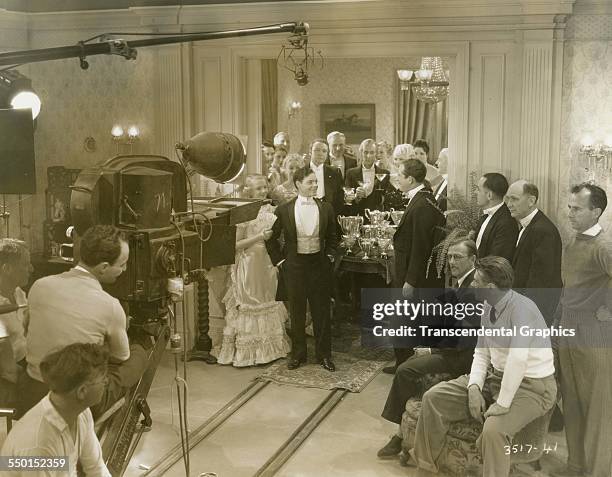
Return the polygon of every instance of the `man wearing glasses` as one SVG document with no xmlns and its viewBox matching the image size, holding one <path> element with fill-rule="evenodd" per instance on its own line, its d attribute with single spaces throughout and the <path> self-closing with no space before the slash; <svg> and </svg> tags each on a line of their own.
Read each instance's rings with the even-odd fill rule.
<svg viewBox="0 0 612 477">
<path fill-rule="evenodd" d="M 439 343 L 435 349 L 425 348 L 415 348 L 415 354 L 398 367 L 382 415 L 386 419 L 399 425 L 408 400 L 419 392 L 419 381 L 424 375 L 443 372 L 452 374 L 453 378 L 469 372 L 471 364 L 475 341 L 471 345 L 463 343 L 459 349 L 455 341 L 446 340 Z M 470 286 L 474 277 L 477 249 L 474 241 L 466 238 L 459 238 L 449 245 L 447 256 L 453 279 L 457 286 L 445 300 L 457 302 L 471 299 Z M 389 458 L 398 454 L 402 447 L 402 436 L 398 426 L 398 432 L 378 453 L 378 458 Z M 453 327 L 454 318 L 450 318 L 449 322 L 445 323 L 445 327 Z M 478 322 L 473 326 L 479 326 Z"/>
<path fill-rule="evenodd" d="M 38 457 L 43 459 L 30 459 L 28 466 L 36 466 L 35 462 L 45 461 L 45 468 L 38 469 L 30 468 L 2 473 L 8 477 L 40 477 L 49 475 L 49 471 L 65 470 L 70 475 L 77 475 L 77 462 L 81 466 L 84 474 L 88 476 L 106 477 L 111 475 L 104 463 L 101 447 L 94 430 L 94 423 L 90 407 L 99 403 L 103 396 L 108 380 L 107 376 L 108 352 L 103 346 L 90 343 L 74 343 L 45 357 L 40 364 L 40 371 L 51 392 L 20 419 L 8 435 L 1 450 L 0 455 L 14 457 Z"/>
</svg>

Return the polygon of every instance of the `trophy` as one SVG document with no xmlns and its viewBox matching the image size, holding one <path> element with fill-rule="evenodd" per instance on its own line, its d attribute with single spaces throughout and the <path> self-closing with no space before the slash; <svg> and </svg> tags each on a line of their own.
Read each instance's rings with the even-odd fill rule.
<svg viewBox="0 0 612 477">
<path fill-rule="evenodd" d="M 388 259 L 389 257 L 387 253 L 388 250 L 391 245 L 391 239 L 386 237 L 384 238 L 379 238 L 378 241 L 381 251 L 381 257 L 384 259 Z"/>
<path fill-rule="evenodd" d="M 360 227 L 364 221 L 363 217 L 359 216 L 338 216 L 337 219 L 338 222 L 341 227 L 344 234 L 349 235 L 358 236 Z"/>
<path fill-rule="evenodd" d="M 345 205 L 351 205 L 354 200 L 356 197 L 356 193 L 354 188 L 348 187 L 343 187 L 344 193 Z"/>
<path fill-rule="evenodd" d="M 392 209 L 388 212 L 390 212 L 390 216 L 392 220 L 395 225 L 399 225 L 404 213 L 404 211 L 401 211 Z"/>
<path fill-rule="evenodd" d="M 374 226 L 381 226 L 383 221 L 389 218 L 389 212 L 385 212 L 376 210 L 365 209 L 364 213 L 366 217 L 370 222 L 370 224 Z"/>
<path fill-rule="evenodd" d="M 367 254 L 371 253 L 372 239 L 363 237 L 359 237 L 359 244 L 364 254 L 362 258 L 363 260 L 367 260 L 371 258 Z"/>
</svg>

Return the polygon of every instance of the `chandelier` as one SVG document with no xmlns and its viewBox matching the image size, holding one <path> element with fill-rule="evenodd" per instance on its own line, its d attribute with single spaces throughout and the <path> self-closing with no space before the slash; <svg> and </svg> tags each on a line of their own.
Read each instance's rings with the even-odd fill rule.
<svg viewBox="0 0 612 477">
<path fill-rule="evenodd" d="M 443 100 L 448 96 L 449 88 L 449 83 L 443 68 L 442 59 L 439 57 L 423 57 L 421 63 L 420 69 L 416 71 L 408 70 L 398 70 L 397 72 L 400 82 L 401 90 L 409 90 L 411 87 L 417 99 L 426 103 L 431 104 L 439 102 Z M 414 73 L 415 81 L 411 81 Z"/>
</svg>

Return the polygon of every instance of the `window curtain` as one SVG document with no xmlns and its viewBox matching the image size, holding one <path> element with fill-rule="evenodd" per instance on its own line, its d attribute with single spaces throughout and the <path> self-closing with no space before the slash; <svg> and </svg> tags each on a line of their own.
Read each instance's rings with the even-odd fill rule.
<svg viewBox="0 0 612 477">
<path fill-rule="evenodd" d="M 448 146 L 448 98 L 438 103 L 428 104 L 418 100 L 412 90 L 401 90 L 399 78 L 395 77 L 396 84 L 395 88 L 396 94 L 395 127 L 395 144 L 413 144 L 418 139 L 425 139 L 430 147 L 429 157 L 432 162 L 436 160 L 441 149 Z"/>
<path fill-rule="evenodd" d="M 277 59 L 263 59 L 261 65 L 262 83 L 262 140 L 271 142 L 278 129 L 278 84 Z"/>
</svg>

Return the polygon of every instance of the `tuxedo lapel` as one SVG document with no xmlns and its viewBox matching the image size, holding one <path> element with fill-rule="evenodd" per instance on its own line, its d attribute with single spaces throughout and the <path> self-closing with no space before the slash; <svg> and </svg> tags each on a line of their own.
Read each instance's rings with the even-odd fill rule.
<svg viewBox="0 0 612 477">
<path fill-rule="evenodd" d="M 407 217 L 409 212 L 415 205 L 420 199 L 421 195 L 421 191 L 420 191 L 415 194 L 415 195 L 410 201 L 406 208 L 399 225 L 398 224 L 398 229 L 403 225 Z"/>
<path fill-rule="evenodd" d="M 486 228 L 483 234 L 481 242 L 481 247 L 485 246 L 486 247 L 489 237 L 494 226 L 504 212 L 505 203 L 493 214 L 493 215 L 488 223 Z M 486 215 L 485 218 L 486 220 Z"/>
<path fill-rule="evenodd" d="M 287 220 L 289 230 L 288 230 L 297 241 L 297 230 L 295 218 L 295 207 L 297 199 L 294 199 L 288 203 L 287 211 L 288 215 L 288 222 Z"/>
<path fill-rule="evenodd" d="M 322 205 L 320 201 L 319 200 L 315 200 L 316 203 L 318 208 L 319 216 L 319 236 L 322 240 L 326 235 L 326 229 L 328 225 L 327 222 L 327 218 L 322 209 Z"/>
<path fill-rule="evenodd" d="M 520 255 L 521 250 L 529 235 L 532 231 L 535 225 L 540 218 L 541 211 L 538 211 L 532 220 L 529 224 L 525 229 L 518 243 L 514 256 L 513 263 L 515 263 Z"/>
</svg>

